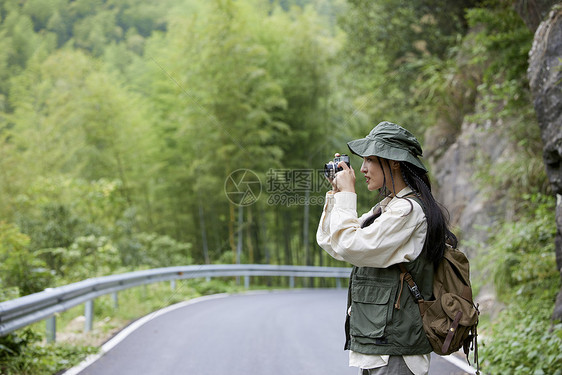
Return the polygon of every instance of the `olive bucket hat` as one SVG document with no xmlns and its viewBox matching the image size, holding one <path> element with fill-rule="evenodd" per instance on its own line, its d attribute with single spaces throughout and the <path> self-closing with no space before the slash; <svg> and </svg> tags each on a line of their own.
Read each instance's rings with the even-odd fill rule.
<svg viewBox="0 0 562 375">
<path fill-rule="evenodd" d="M 398 125 L 387 121 L 383 121 L 373 128 L 369 134 L 364 138 L 351 141 L 347 143 L 351 152 L 361 157 L 376 156 L 391 160 L 408 162 L 422 169 L 427 172 L 428 170 L 419 159 L 422 155 L 422 149 L 420 143 L 409 131 Z"/>
</svg>

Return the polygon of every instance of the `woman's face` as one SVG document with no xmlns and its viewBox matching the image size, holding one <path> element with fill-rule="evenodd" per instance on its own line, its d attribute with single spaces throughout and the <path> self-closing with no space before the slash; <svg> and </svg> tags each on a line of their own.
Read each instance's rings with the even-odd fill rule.
<svg viewBox="0 0 562 375">
<path fill-rule="evenodd" d="M 364 175 L 366 179 L 367 186 L 369 191 L 379 190 L 385 183 L 385 173 L 388 175 L 386 163 L 382 163 L 385 170 L 381 169 L 381 167 L 378 158 L 375 156 L 369 156 L 362 158 L 364 159 L 360 170 Z"/>
</svg>

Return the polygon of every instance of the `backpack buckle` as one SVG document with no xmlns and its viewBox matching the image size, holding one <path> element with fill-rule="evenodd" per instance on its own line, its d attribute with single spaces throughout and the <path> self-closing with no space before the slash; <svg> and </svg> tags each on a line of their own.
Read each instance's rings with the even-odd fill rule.
<svg viewBox="0 0 562 375">
<path fill-rule="evenodd" d="M 416 283 L 415 285 L 411 286 L 408 284 L 407 284 L 410 291 L 414 298 L 416 303 L 417 303 L 422 300 L 423 300 L 423 297 Z"/>
</svg>

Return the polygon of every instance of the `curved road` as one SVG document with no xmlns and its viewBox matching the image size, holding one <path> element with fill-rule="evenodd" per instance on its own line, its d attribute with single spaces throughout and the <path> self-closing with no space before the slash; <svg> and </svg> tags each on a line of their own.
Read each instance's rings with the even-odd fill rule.
<svg viewBox="0 0 562 375">
<path fill-rule="evenodd" d="M 279 375 L 336 375 L 357 374 L 359 370 L 347 366 L 348 353 L 343 350 L 344 336 L 343 327 L 347 290 L 316 289 L 251 293 L 210 298 L 160 314 L 148 315 L 146 323 L 134 330 L 100 358 L 80 372 L 68 372 L 83 375 L 151 375 L 178 374 L 201 375 L 252 375 L 256 374 Z M 439 357 L 433 356 L 430 374 L 435 375 L 463 374 L 467 373 Z"/>
</svg>

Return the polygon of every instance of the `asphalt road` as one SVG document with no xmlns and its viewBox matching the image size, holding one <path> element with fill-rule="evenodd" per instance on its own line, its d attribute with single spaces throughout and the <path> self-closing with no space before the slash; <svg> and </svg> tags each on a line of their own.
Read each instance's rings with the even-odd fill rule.
<svg viewBox="0 0 562 375">
<path fill-rule="evenodd" d="M 146 323 L 133 331 L 104 355 L 78 374 L 83 375 L 151 375 L 178 374 L 201 375 L 252 375 L 256 374 L 279 375 L 336 375 L 357 374 L 358 370 L 347 366 L 348 353 L 343 350 L 344 337 L 343 326 L 346 302 L 346 290 L 295 290 L 234 295 L 206 300 L 179 308 L 161 315 L 150 317 Z M 437 356 L 433 356 L 430 375 L 459 375 L 467 373 Z"/>
</svg>

